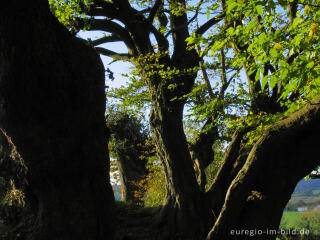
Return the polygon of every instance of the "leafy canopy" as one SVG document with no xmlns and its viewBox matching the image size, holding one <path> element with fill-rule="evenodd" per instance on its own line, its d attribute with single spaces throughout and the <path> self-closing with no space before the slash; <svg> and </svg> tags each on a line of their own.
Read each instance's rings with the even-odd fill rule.
<svg viewBox="0 0 320 240">
<path fill-rule="evenodd" d="M 123 1 L 84 0 L 60 1 L 49 0 L 52 10 L 61 22 L 71 29 L 86 26 L 78 20 L 86 20 L 89 25 L 88 30 L 101 30 L 106 33 L 103 38 L 90 42 L 100 53 L 111 57 L 115 60 L 129 61 L 134 64 L 134 70 L 128 77 L 128 85 L 108 91 L 108 96 L 118 99 L 121 105 L 132 112 L 139 111 L 143 114 L 150 105 L 151 93 L 144 79 L 155 74 L 173 90 L 178 88 L 180 83 L 172 81 L 173 77 L 186 74 L 179 69 L 163 64 L 162 58 L 171 58 L 178 48 L 173 37 L 172 18 L 186 14 L 188 21 L 188 30 L 191 34 L 183 40 L 190 49 L 196 48 L 199 55 L 199 67 L 184 69 L 193 73 L 200 73 L 190 93 L 182 96 L 172 96 L 172 102 L 184 99 L 188 106 L 185 116 L 185 125 L 191 142 L 201 131 L 209 130 L 201 128 L 209 119 L 213 125 L 218 125 L 220 137 L 228 137 L 233 130 L 243 123 L 255 126 L 256 131 L 250 133 L 248 144 L 252 145 L 264 129 L 280 118 L 298 109 L 320 94 L 320 59 L 319 48 L 320 0 L 290 0 L 286 1 L 260 0 L 247 1 L 239 0 L 205 1 L 173 1 Z M 149 39 L 155 49 L 146 53 L 132 45 L 126 36 L 128 28 L 126 18 L 117 11 L 120 4 L 127 4 L 129 10 L 148 22 L 147 26 L 151 29 Z M 119 54 L 98 45 L 106 42 L 121 41 L 125 43 L 128 49 L 128 54 Z"/>
</svg>

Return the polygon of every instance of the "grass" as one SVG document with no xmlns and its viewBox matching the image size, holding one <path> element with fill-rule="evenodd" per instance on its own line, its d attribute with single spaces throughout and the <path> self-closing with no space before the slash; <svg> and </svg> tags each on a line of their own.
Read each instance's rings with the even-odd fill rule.
<svg viewBox="0 0 320 240">
<path fill-rule="evenodd" d="M 297 221 L 300 217 L 300 212 L 284 212 L 282 218 L 281 222 L 281 226 L 287 228 L 298 228 L 297 223 Z"/>
</svg>

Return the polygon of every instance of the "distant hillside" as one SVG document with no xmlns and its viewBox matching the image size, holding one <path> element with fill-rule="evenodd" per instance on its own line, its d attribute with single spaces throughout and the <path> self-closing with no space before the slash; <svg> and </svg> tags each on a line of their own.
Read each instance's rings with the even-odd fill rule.
<svg viewBox="0 0 320 240">
<path fill-rule="evenodd" d="M 312 179 L 306 180 L 302 179 L 297 185 L 293 194 L 295 195 L 300 193 L 303 192 L 311 191 L 316 190 L 320 190 L 320 179 Z"/>
<path fill-rule="evenodd" d="M 120 190 L 120 186 L 118 185 L 114 185 L 112 186 L 113 188 L 114 195 L 116 200 L 121 200 Z"/>
<path fill-rule="evenodd" d="M 306 180 L 302 179 L 297 185 L 293 194 L 293 196 L 302 194 L 303 193 L 311 192 L 314 190 L 320 190 L 320 179 L 312 179 Z M 113 186 L 114 195 L 116 200 L 121 200 L 120 190 L 120 186 L 118 185 L 113 185 L 112 188 Z"/>
</svg>

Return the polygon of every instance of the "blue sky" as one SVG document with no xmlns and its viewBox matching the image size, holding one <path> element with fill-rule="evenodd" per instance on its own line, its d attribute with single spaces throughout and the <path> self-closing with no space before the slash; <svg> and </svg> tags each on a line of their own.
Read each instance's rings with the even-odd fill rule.
<svg viewBox="0 0 320 240">
<path fill-rule="evenodd" d="M 114 88 L 122 86 L 120 85 L 125 85 L 126 81 L 126 78 L 121 75 L 130 72 L 130 64 L 126 62 L 120 61 L 115 62 L 110 65 L 108 65 L 112 62 L 112 58 L 100 55 L 105 67 L 105 69 L 109 68 L 114 74 L 115 80 L 111 82 L 106 76 L 106 85 L 110 87 L 114 87 Z M 100 46 L 114 51 L 120 53 L 127 53 L 127 49 L 125 45 L 123 43 L 119 42 L 115 42 L 113 43 L 109 43 L 101 45 Z M 103 36 L 101 31 L 82 31 L 78 33 L 78 36 L 84 39 L 89 39 L 94 40 Z"/>
</svg>

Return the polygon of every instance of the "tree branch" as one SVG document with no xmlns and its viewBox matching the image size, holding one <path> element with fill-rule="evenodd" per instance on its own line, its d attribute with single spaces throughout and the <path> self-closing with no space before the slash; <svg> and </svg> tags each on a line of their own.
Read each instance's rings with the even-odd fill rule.
<svg viewBox="0 0 320 240">
<path fill-rule="evenodd" d="M 157 41 L 158 45 L 160 51 L 163 51 L 168 50 L 169 46 L 169 43 L 166 37 L 164 36 L 151 24 L 151 31 L 154 35 Z"/>
<path fill-rule="evenodd" d="M 92 16 L 104 16 L 110 18 L 114 18 L 118 19 L 120 15 L 120 11 L 117 9 L 115 7 L 112 3 L 101 0 L 94 0 L 93 5 L 91 5 L 89 9 L 82 4 L 81 8 L 87 15 Z"/>
<path fill-rule="evenodd" d="M 190 19 L 189 18 L 188 25 L 197 18 L 197 17 L 199 13 L 200 7 L 204 0 L 201 0 L 198 5 L 194 16 Z"/>
<path fill-rule="evenodd" d="M 290 25 L 294 24 L 293 23 L 293 21 L 296 16 L 298 4 L 297 2 L 299 1 L 294 1 L 292 2 L 288 2 L 287 7 L 288 5 L 289 13 Z"/>
<path fill-rule="evenodd" d="M 234 77 L 238 74 L 241 69 L 240 69 L 236 71 L 235 71 L 231 77 L 225 82 L 225 85 L 224 83 L 222 87 L 221 87 L 219 95 L 222 96 L 224 96 L 224 94 L 226 90 L 229 86 Z"/>
<path fill-rule="evenodd" d="M 180 15 L 176 15 L 171 13 L 170 16 L 172 32 L 172 36 L 174 47 L 174 54 L 180 52 L 185 51 L 186 47 L 186 43 L 185 39 L 189 36 L 188 27 L 187 23 L 188 23 L 186 12 Z M 185 2 L 184 0 L 180 0 L 176 2 L 178 2 L 183 6 L 185 7 Z M 173 9 L 175 8 L 175 7 L 172 2 L 169 7 Z"/>
<path fill-rule="evenodd" d="M 122 14 L 122 16 L 124 12 L 128 13 L 128 12 L 132 13 L 133 12 L 137 13 L 138 11 L 136 9 L 132 8 L 128 0 L 116 0 L 115 2 L 114 0 L 114 5 L 118 8 L 119 8 Z M 127 17 L 126 15 L 125 17 Z"/>
<path fill-rule="evenodd" d="M 91 7 L 91 8 L 85 11 L 86 15 L 94 17 L 102 16 L 106 16 L 106 14 L 103 8 L 101 8 Z"/>
<path fill-rule="evenodd" d="M 109 36 L 106 36 L 95 40 L 91 40 L 89 37 L 88 41 L 89 43 L 94 46 L 98 46 L 98 45 L 110 42 L 115 42 L 122 41 L 122 39 L 117 36 L 113 35 Z"/>
<path fill-rule="evenodd" d="M 109 32 L 123 41 L 126 45 L 130 54 L 132 54 L 136 53 L 136 50 L 132 40 L 127 29 L 126 29 L 117 23 L 114 22 L 109 20 L 103 19 L 93 19 L 91 22 L 89 31 L 97 31 L 95 30 Z M 83 25 L 84 24 L 82 19 L 78 20 L 81 21 Z"/>
<path fill-rule="evenodd" d="M 113 51 L 103 48 L 99 47 L 98 47 L 95 48 L 99 54 L 109 57 L 113 58 L 115 60 L 130 61 L 130 55 L 128 54 L 117 53 Z"/>
<path fill-rule="evenodd" d="M 221 63 L 222 77 L 221 75 L 222 88 L 224 88 L 224 87 L 227 83 L 226 67 L 226 63 L 224 49 L 221 49 L 220 51 L 221 59 Z"/>
<path fill-rule="evenodd" d="M 163 6 L 163 0 L 156 0 L 155 4 L 154 5 L 151 9 L 150 13 L 147 20 L 148 21 L 151 23 L 153 23 L 153 22 L 158 10 L 161 6 L 162 4 Z"/>
<path fill-rule="evenodd" d="M 103 31 L 110 32 L 120 36 L 123 35 L 128 34 L 127 30 L 119 24 L 115 22 L 109 20 L 101 19 L 92 19 L 90 23 L 90 28 L 87 30 L 92 31 L 98 30 Z"/>
<path fill-rule="evenodd" d="M 199 64 L 204 80 L 207 87 L 208 92 L 210 97 L 210 99 L 212 102 L 215 98 L 209 79 L 208 75 L 207 74 L 206 70 L 203 65 L 203 61 L 204 60 L 200 59 Z M 196 49 L 199 55 L 200 55 L 201 51 L 200 46 L 198 45 L 196 45 Z"/>
<path fill-rule="evenodd" d="M 210 28 L 214 25 L 218 23 L 222 20 L 225 15 L 225 13 L 221 13 L 209 20 L 197 29 L 195 33 L 201 35 L 203 34 Z"/>
</svg>

